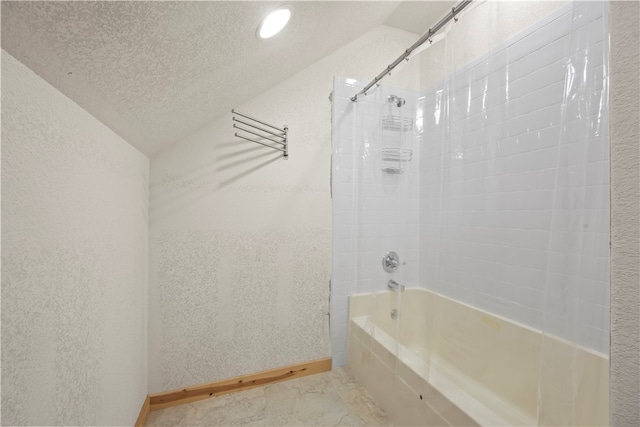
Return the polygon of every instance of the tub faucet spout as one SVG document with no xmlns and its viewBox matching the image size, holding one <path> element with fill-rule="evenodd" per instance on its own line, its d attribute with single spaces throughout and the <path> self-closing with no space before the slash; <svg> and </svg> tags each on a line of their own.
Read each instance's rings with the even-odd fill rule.
<svg viewBox="0 0 640 427">
<path fill-rule="evenodd" d="M 389 280 L 388 283 L 388 288 L 394 291 L 398 291 L 403 292 L 405 288 L 405 286 L 400 284 L 393 280 Z"/>
</svg>

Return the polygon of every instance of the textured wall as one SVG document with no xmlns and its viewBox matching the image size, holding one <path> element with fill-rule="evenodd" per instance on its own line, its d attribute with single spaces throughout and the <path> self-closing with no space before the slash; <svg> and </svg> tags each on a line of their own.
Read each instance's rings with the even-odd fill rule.
<svg viewBox="0 0 640 427">
<path fill-rule="evenodd" d="M 149 339 L 150 393 L 258 371 L 329 356 L 329 285 L 331 266 L 330 132 L 331 124 L 329 96 L 333 74 L 349 75 L 365 79 L 374 75 L 418 36 L 384 26 L 376 29 L 245 104 L 227 106 L 277 125 L 288 124 L 290 131 L 290 159 L 285 161 L 277 152 L 234 138 L 230 115 L 214 122 L 151 160 L 150 237 L 150 332 Z"/>
<path fill-rule="evenodd" d="M 2 423 L 8 425 L 133 425 L 147 392 L 146 321 L 148 159 L 122 139 L 3 50 L 2 60 Z"/>
<path fill-rule="evenodd" d="M 611 129 L 611 342 L 611 424 L 615 426 L 640 426 L 640 206 L 640 108 L 639 104 L 640 92 L 638 74 L 640 67 L 640 56 L 638 48 L 640 44 L 640 7 L 638 2 L 613 1 L 610 8 L 611 48 L 610 107 Z"/>
</svg>

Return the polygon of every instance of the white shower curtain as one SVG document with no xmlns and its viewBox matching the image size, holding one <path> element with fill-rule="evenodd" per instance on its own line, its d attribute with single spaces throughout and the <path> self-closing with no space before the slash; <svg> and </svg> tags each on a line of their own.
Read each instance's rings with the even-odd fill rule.
<svg viewBox="0 0 640 427">
<path fill-rule="evenodd" d="M 506 40 L 505 20 L 514 19 L 510 8 L 524 7 L 502 2 L 478 2 L 445 28 L 443 39 L 417 55 L 386 82 L 342 111 L 334 111 L 334 124 L 349 127 L 350 136 L 334 142 L 334 177 L 351 186 L 340 201 L 349 212 L 350 258 L 344 263 L 350 278 L 345 294 L 385 291 L 387 276 L 379 272 L 380 256 L 389 249 L 406 256 L 408 267 L 400 278 L 404 285 L 422 287 L 540 332 L 537 379 L 537 410 L 534 415 L 538 425 L 581 425 L 607 423 L 607 403 L 581 407 L 584 390 L 596 390 L 603 395 L 593 401 L 606 402 L 608 390 L 607 368 L 593 364 L 608 357 L 609 329 L 609 255 L 608 22 L 606 1 L 568 3 Z M 384 118 L 395 112 L 412 130 L 394 135 L 384 127 Z M 339 81 L 335 91 L 357 92 L 359 84 Z M 480 376 L 501 372 L 498 360 L 483 367 Z M 429 340 L 437 339 L 440 324 L 425 325 Z M 394 110 L 389 96 L 404 97 L 404 107 Z M 394 165 L 383 156 L 391 151 L 404 159 Z M 470 22 L 482 22 L 483 31 L 465 31 Z M 512 394 L 528 393 L 515 387 Z"/>
</svg>

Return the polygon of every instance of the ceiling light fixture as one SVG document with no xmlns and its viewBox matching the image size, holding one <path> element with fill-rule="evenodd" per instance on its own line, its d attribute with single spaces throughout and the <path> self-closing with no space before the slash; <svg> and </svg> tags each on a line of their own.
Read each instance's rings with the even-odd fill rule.
<svg viewBox="0 0 640 427">
<path fill-rule="evenodd" d="M 257 34 L 259 38 L 265 39 L 273 36 L 282 30 L 288 22 L 291 15 L 290 10 L 286 7 L 281 7 L 269 13 L 259 26 Z"/>
</svg>

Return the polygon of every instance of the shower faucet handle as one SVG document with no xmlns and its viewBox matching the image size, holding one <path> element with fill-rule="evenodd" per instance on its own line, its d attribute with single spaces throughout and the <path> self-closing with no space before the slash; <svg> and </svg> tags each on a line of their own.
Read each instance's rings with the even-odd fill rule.
<svg viewBox="0 0 640 427">
<path fill-rule="evenodd" d="M 397 291 L 404 292 L 405 288 L 405 286 L 400 284 L 393 280 L 389 280 L 387 286 L 388 284 L 388 288 L 393 291 Z"/>
<path fill-rule="evenodd" d="M 382 259 L 382 264 L 384 271 L 388 272 L 392 272 L 396 271 L 399 265 L 399 257 L 397 253 L 393 251 L 389 251 Z"/>
</svg>

